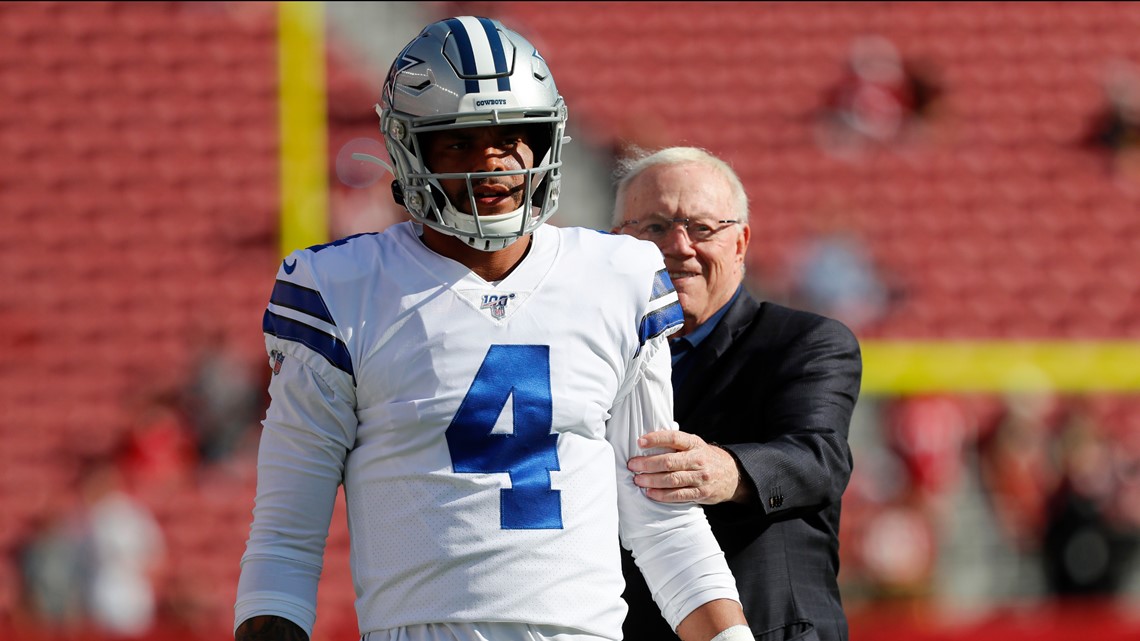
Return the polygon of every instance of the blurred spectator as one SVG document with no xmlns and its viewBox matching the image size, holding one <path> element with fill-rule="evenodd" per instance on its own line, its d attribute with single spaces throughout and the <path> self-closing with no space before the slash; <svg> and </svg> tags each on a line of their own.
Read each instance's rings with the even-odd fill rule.
<svg viewBox="0 0 1140 641">
<path fill-rule="evenodd" d="M 1050 591 L 1061 596 L 1115 595 L 1119 592 L 1137 545 L 1134 523 L 1120 523 L 1113 518 L 1112 507 L 1119 488 L 1112 443 L 1106 437 L 1100 427 L 1079 413 L 1063 427 L 1056 442 L 1060 481 L 1050 499 L 1045 529 L 1042 560 Z"/>
<path fill-rule="evenodd" d="M 23 589 L 22 602 L 28 630 L 38 629 L 61 638 L 127 639 L 140 637 L 152 630 L 156 607 L 155 581 L 164 564 L 165 544 L 161 530 L 149 511 L 127 493 L 118 465 L 102 459 L 89 463 L 81 474 L 76 503 L 66 510 L 48 518 L 18 551 Z"/>
<path fill-rule="evenodd" d="M 1007 400 L 1006 413 L 991 431 L 980 439 L 978 447 L 981 482 L 1005 541 L 1015 550 L 1024 553 L 1035 553 L 1040 547 L 1040 538 L 1045 524 L 1047 500 L 1056 483 L 1056 474 L 1050 462 L 1049 447 L 1053 426 L 1061 408 L 1060 399 L 1048 394 L 1011 395 Z"/>
<path fill-rule="evenodd" d="M 1127 61 L 1117 60 L 1108 65 L 1102 82 L 1106 101 L 1100 111 L 1096 113 L 1082 141 L 1084 145 L 1105 151 L 1109 169 L 1118 177 L 1133 182 L 1140 180 L 1140 72 Z"/>
<path fill-rule="evenodd" d="M 910 138 L 929 120 L 940 100 L 942 88 L 932 69 L 924 65 L 904 59 L 893 42 L 881 35 L 866 35 L 853 41 L 841 79 L 827 91 L 817 125 L 820 142 L 825 149 L 840 156 L 856 154 L 869 144 L 890 144 Z"/>
<path fill-rule="evenodd" d="M 1108 513 L 1123 531 L 1128 531 L 1132 537 L 1140 537 L 1140 415 L 1133 411 L 1128 414 L 1132 424 L 1124 423 L 1117 428 L 1111 453 L 1115 475 L 1115 491 Z M 1140 570 L 1140 563 L 1130 569 L 1135 573 Z"/>
<path fill-rule="evenodd" d="M 83 562 L 83 530 L 78 520 L 64 515 L 49 515 L 39 524 L 31 527 L 31 536 L 16 551 L 21 581 L 21 602 L 15 611 L 31 629 L 40 629 L 52 634 L 66 636 L 71 632 L 81 630 L 85 611 L 83 584 L 87 572 Z"/>
<path fill-rule="evenodd" d="M 888 300 L 888 291 L 878 276 L 867 250 L 855 235 L 841 231 L 835 231 L 809 240 L 803 248 L 794 270 L 793 305 L 838 319 L 846 324 L 856 333 L 885 314 Z"/>
<path fill-rule="evenodd" d="M 191 478 L 198 464 L 198 452 L 189 426 L 179 408 L 176 394 L 169 392 L 154 392 L 143 396 L 134 412 L 128 430 L 122 437 L 115 452 L 115 460 L 127 486 L 133 491 L 164 493 L 174 490 Z"/>
<path fill-rule="evenodd" d="M 918 607 L 924 606 L 935 593 L 935 572 L 943 534 L 949 529 L 947 519 L 954 519 L 951 502 L 964 468 L 963 445 L 974 433 L 973 419 L 959 399 L 948 396 L 925 395 L 891 399 L 883 409 L 884 459 L 873 463 L 872 473 L 882 476 L 884 467 L 897 473 L 880 479 L 892 482 L 888 492 L 877 491 L 872 503 L 858 513 L 864 522 L 855 524 L 854 552 L 864 588 L 872 598 L 887 599 Z M 849 490 L 844 503 L 857 496 Z"/>
<path fill-rule="evenodd" d="M 826 217 L 819 230 L 792 250 L 789 255 L 787 292 L 790 299 L 790 305 L 837 319 L 844 323 L 857 334 L 885 316 L 889 310 L 894 294 L 861 237 L 836 216 Z"/>
<path fill-rule="evenodd" d="M 205 334 L 198 347 L 193 373 L 184 392 L 185 411 L 198 448 L 198 455 L 202 463 L 214 463 L 228 458 L 241 444 L 261 418 L 262 404 L 262 388 L 248 365 L 238 357 L 238 352 L 228 348 L 224 335 L 220 331 Z"/>
<path fill-rule="evenodd" d="M 940 506 L 956 489 L 964 467 L 963 445 L 974 436 L 974 425 L 962 402 L 950 396 L 923 395 L 898 398 L 887 410 L 886 440 L 888 445 L 899 458 L 907 475 L 907 482 L 914 490 L 917 496 L 937 510 L 941 510 Z"/>
<path fill-rule="evenodd" d="M 937 519 L 917 492 L 908 491 L 878 508 L 869 514 L 859 533 L 857 553 L 864 575 L 865 588 L 872 598 L 906 602 L 918 606 L 925 605 L 927 600 L 934 596 L 934 574 L 938 553 L 938 534 Z"/>
<path fill-rule="evenodd" d="M 109 637 L 129 638 L 141 636 L 152 629 L 156 609 L 155 580 L 162 566 L 165 553 L 165 544 L 162 532 L 150 511 L 127 493 L 116 465 L 96 461 L 82 480 L 80 491 L 84 532 L 83 550 L 87 559 L 81 564 L 88 569 L 85 590 L 87 613 L 95 630 Z"/>
</svg>

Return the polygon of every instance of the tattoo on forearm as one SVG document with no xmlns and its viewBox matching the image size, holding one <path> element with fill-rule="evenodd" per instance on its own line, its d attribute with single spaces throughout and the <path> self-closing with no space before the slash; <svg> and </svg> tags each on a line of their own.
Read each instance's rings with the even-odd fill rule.
<svg viewBox="0 0 1140 641">
<path fill-rule="evenodd" d="M 242 622 L 235 632 L 235 641 L 308 641 L 308 637 L 298 625 L 284 618 L 266 615 L 253 617 Z"/>
</svg>

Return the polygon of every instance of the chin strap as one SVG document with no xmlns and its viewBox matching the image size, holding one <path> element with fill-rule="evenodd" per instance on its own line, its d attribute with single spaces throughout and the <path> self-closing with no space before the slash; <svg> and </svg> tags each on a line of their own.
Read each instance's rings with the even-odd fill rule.
<svg viewBox="0 0 1140 641">
<path fill-rule="evenodd" d="M 469 234 L 462 233 L 458 230 L 439 230 L 462 240 L 471 247 L 484 251 L 496 251 L 510 245 L 517 240 L 518 236 L 511 238 L 484 239 L 474 235 L 477 231 L 478 227 Z M 361 152 L 354 152 L 350 157 L 355 160 L 373 163 L 382 167 L 396 177 L 396 173 L 393 167 L 380 158 L 373 155 Z M 398 180 L 392 182 L 393 197 L 397 204 L 404 205 L 404 194 Z M 453 220 L 458 220 L 463 214 L 454 208 L 448 201 L 444 207 L 446 213 L 450 215 Z M 519 210 L 499 216 L 511 216 L 519 214 Z M 526 209 L 525 204 L 518 209 Z M 538 189 L 534 193 L 538 195 Z"/>
<path fill-rule="evenodd" d="M 479 236 L 480 222 L 484 232 L 503 232 L 497 227 L 504 223 L 510 222 L 512 230 L 517 225 L 514 219 L 521 220 L 526 214 L 526 204 L 511 212 L 488 217 L 502 220 L 483 220 L 459 211 L 448 200 L 439 214 L 449 221 L 449 227 L 440 231 L 460 239 L 466 244 L 481 251 L 492 252 L 502 249 L 512 244 L 522 236 L 518 235 L 508 237 L 484 238 Z M 461 229 L 460 224 L 475 227 L 471 229 Z"/>
</svg>

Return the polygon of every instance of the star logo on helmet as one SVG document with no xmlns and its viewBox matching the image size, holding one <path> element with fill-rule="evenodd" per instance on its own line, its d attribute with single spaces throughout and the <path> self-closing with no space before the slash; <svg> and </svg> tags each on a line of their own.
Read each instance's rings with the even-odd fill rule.
<svg viewBox="0 0 1140 641">
<path fill-rule="evenodd" d="M 411 66 L 425 62 L 425 61 L 409 55 L 403 55 L 397 60 L 395 65 L 397 70 L 401 71 Z"/>
</svg>

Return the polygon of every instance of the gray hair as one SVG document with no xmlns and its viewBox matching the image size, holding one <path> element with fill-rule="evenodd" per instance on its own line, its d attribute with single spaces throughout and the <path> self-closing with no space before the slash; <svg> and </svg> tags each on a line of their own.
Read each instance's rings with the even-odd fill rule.
<svg viewBox="0 0 1140 641">
<path fill-rule="evenodd" d="M 624 214 L 623 210 L 625 193 L 631 182 L 649 168 L 661 165 L 701 164 L 709 167 L 724 177 L 730 187 L 736 221 L 747 224 L 749 211 L 748 198 L 742 183 L 736 173 L 729 164 L 706 150 L 695 147 L 668 147 L 652 153 L 633 146 L 630 155 L 618 161 L 618 165 L 614 173 L 616 188 L 612 225 L 616 227 L 623 222 Z"/>
</svg>

